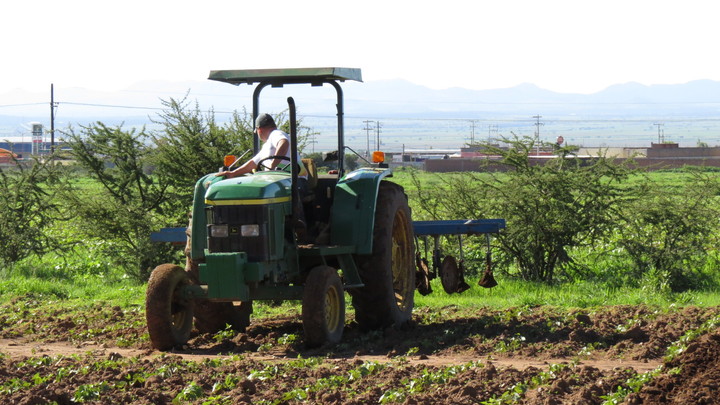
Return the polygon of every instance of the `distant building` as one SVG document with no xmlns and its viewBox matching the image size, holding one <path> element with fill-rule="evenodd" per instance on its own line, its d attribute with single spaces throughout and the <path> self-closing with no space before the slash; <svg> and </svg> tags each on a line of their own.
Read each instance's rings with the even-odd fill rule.
<svg viewBox="0 0 720 405">
<path fill-rule="evenodd" d="M 681 147 L 676 143 L 652 143 L 650 148 L 646 149 L 646 157 L 649 159 L 665 158 L 708 159 L 720 159 L 720 147 Z"/>
<path fill-rule="evenodd" d="M 0 142 L 0 149 L 4 149 L 16 154 L 20 157 L 27 156 L 31 155 L 33 148 L 32 142 L 20 142 L 16 143 L 8 142 Z"/>
<path fill-rule="evenodd" d="M 474 146 L 472 147 L 467 147 L 461 148 L 459 157 L 466 158 L 487 158 L 488 156 L 484 147 L 478 146 Z M 555 148 L 551 146 L 545 145 L 538 145 L 538 147 L 532 150 L 531 153 L 532 156 L 554 156 L 555 152 Z M 505 146 L 502 146 L 498 144 L 491 145 L 501 150 L 505 150 L 509 147 Z"/>
<path fill-rule="evenodd" d="M 8 164 L 10 163 L 15 159 L 19 157 L 14 153 L 9 150 L 2 148 L 0 148 L 0 164 Z"/>
<path fill-rule="evenodd" d="M 43 143 L 39 145 L 37 143 L 29 142 L 0 142 L 0 149 L 4 149 L 16 154 L 18 158 L 28 158 L 33 155 L 45 155 L 50 154 L 50 143 Z M 61 142 L 56 142 L 55 147 L 57 149 L 67 150 L 69 148 Z"/>
<path fill-rule="evenodd" d="M 404 162 L 406 163 L 411 162 L 422 162 L 431 159 L 439 159 L 458 158 L 462 156 L 457 149 L 406 149 L 400 154 L 393 154 L 393 162 L 397 163 Z"/>
<path fill-rule="evenodd" d="M 651 143 L 650 148 L 633 147 L 629 148 L 581 148 L 576 156 L 581 159 L 589 161 L 601 155 L 621 161 L 627 159 L 633 159 L 633 163 L 636 167 L 651 170 L 678 168 L 685 166 L 703 166 L 720 167 L 720 147 L 681 147 L 676 143 Z M 505 170 L 505 167 L 496 163 L 488 165 L 487 161 L 496 158 L 482 153 L 482 150 L 464 147 L 461 151 L 462 158 L 439 160 L 424 160 L 424 169 L 433 172 L 488 171 Z M 531 164 L 540 164 L 555 154 L 545 150 L 540 150 L 540 153 L 530 155 Z"/>
</svg>

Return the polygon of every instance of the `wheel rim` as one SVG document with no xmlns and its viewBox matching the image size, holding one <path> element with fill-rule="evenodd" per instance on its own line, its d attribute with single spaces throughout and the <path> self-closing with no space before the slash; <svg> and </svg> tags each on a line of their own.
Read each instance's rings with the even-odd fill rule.
<svg viewBox="0 0 720 405">
<path fill-rule="evenodd" d="M 334 331 L 339 327 L 340 319 L 340 297 L 337 290 L 331 286 L 327 291 L 325 297 L 325 323 L 328 331 L 330 332 Z"/>
<path fill-rule="evenodd" d="M 172 325 L 174 329 L 179 330 L 183 328 L 183 326 L 187 320 L 188 316 L 193 316 L 189 314 L 187 303 L 186 301 L 178 299 L 174 296 L 171 305 L 171 319 Z"/>
<path fill-rule="evenodd" d="M 393 282 L 393 288 L 395 293 L 396 303 L 398 307 L 401 311 L 405 311 L 412 301 L 408 298 L 413 292 L 412 280 L 408 269 L 412 269 L 413 263 L 412 253 L 409 248 L 412 242 L 408 237 L 407 227 L 408 221 L 403 211 L 398 211 L 395 216 L 393 223 L 392 238 L 392 256 L 391 263 Z"/>
</svg>

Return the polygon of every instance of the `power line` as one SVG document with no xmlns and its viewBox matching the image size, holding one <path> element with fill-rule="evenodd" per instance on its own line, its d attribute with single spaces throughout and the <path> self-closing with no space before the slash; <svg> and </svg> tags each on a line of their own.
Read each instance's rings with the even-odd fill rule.
<svg viewBox="0 0 720 405">
<path fill-rule="evenodd" d="M 7 107 L 16 107 L 29 106 L 44 105 L 47 103 L 45 102 L 38 102 L 36 103 L 30 103 L 18 104 L 0 105 L 0 108 Z"/>
<path fill-rule="evenodd" d="M 104 104 L 88 103 L 66 102 L 58 103 L 59 104 L 73 105 L 82 106 L 99 107 L 110 108 L 135 109 L 148 110 L 163 110 L 163 108 L 157 107 L 130 106 L 122 105 L 110 105 Z"/>
<path fill-rule="evenodd" d="M 384 120 L 396 121 L 430 121 L 449 122 L 447 121 L 465 122 L 470 121 L 474 123 L 483 122 L 519 123 L 527 122 L 537 126 L 537 121 L 536 116 L 531 117 L 534 119 L 520 118 L 448 118 L 442 117 L 438 118 L 418 117 L 399 117 L 385 116 L 380 118 Z M 571 118 L 564 118 L 546 119 L 545 122 L 554 123 L 645 123 L 649 121 L 657 120 L 658 116 L 650 116 L 646 118 L 634 118 L 630 119 L 616 118 L 583 119 Z M 91 107 L 129 109 L 155 111 L 164 111 L 166 108 L 158 107 L 137 106 L 93 103 L 86 103 L 66 101 L 55 102 L 56 105 L 67 105 Z M 678 118 L 663 118 L 663 122 L 716 122 L 720 121 L 720 117 L 703 118 L 687 117 L 682 117 Z M 39 102 L 35 103 L 27 103 L 0 105 L 0 108 L 20 107 L 31 106 L 47 105 L 47 102 Z M 310 118 L 320 118 L 335 119 L 335 115 L 313 114 L 304 114 L 303 117 Z M 345 114 L 346 118 L 351 119 L 357 119 L 371 121 L 370 117 Z M 221 111 L 209 109 L 204 112 L 212 112 L 218 114 L 231 114 L 235 111 Z"/>
</svg>

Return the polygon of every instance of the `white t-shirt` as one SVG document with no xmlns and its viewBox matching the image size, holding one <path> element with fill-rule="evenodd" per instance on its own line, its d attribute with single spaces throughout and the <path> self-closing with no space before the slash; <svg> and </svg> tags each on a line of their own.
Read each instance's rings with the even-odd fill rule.
<svg viewBox="0 0 720 405">
<path fill-rule="evenodd" d="M 290 141 L 288 135 L 281 130 L 275 129 L 270 134 L 267 141 L 263 144 L 260 151 L 252 158 L 256 165 L 263 159 L 276 155 L 277 153 L 278 146 L 283 139 L 287 140 L 289 145 Z M 267 160 L 267 161 L 262 164 L 268 168 L 269 168 L 271 161 Z M 286 157 L 290 158 L 290 149 L 289 147 L 285 155 Z"/>
<path fill-rule="evenodd" d="M 283 139 L 287 140 L 289 146 L 290 144 L 290 140 L 288 134 L 275 128 L 270 134 L 266 142 L 262 146 L 259 152 L 252 159 L 256 165 L 262 160 L 268 157 L 277 155 L 278 146 Z M 297 153 L 296 160 L 300 166 L 300 177 L 306 178 L 307 176 L 304 172 L 304 166 L 302 165 L 300 155 Z M 262 163 L 265 169 L 269 168 L 272 161 L 268 160 Z M 288 148 L 284 156 L 290 158 L 291 154 L 290 147 Z M 284 167 L 285 163 L 289 165 L 290 161 L 281 160 L 280 167 Z M 262 170 L 264 168 L 258 168 L 258 170 Z"/>
</svg>

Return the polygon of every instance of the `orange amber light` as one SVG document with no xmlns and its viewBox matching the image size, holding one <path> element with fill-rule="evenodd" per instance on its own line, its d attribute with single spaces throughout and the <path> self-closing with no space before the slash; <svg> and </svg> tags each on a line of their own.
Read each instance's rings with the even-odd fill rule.
<svg viewBox="0 0 720 405">
<path fill-rule="evenodd" d="M 373 163 L 383 163 L 385 160 L 385 156 L 384 152 L 380 151 L 374 151 L 372 154 L 372 159 Z"/>
<path fill-rule="evenodd" d="M 232 155 L 228 155 L 224 156 L 224 161 L 223 165 L 226 167 L 228 167 L 234 163 L 236 159 L 236 156 Z"/>
</svg>

